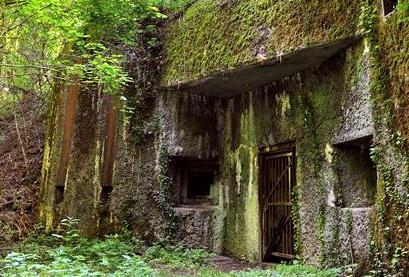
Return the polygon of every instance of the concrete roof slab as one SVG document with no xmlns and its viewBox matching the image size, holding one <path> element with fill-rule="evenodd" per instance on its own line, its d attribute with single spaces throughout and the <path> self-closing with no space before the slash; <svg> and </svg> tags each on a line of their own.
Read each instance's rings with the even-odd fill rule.
<svg viewBox="0 0 409 277">
<path fill-rule="evenodd" d="M 235 97 L 247 91 L 257 89 L 267 84 L 320 64 L 322 62 L 335 55 L 359 39 L 359 37 L 351 37 L 324 44 L 316 45 L 296 50 L 284 55 L 271 59 L 265 60 L 255 63 L 249 64 L 233 69 L 224 71 L 196 80 L 166 87 L 166 89 L 173 91 L 223 98 L 228 98 Z"/>
</svg>

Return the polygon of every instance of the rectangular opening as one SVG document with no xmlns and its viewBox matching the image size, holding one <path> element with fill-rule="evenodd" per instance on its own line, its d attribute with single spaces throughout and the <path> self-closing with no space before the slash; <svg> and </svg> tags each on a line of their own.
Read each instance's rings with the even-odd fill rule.
<svg viewBox="0 0 409 277">
<path fill-rule="evenodd" d="M 295 170 L 296 166 L 295 148 L 293 143 L 289 143 L 266 148 L 261 150 L 259 165 L 260 165 L 260 184 L 259 195 L 261 220 L 260 218 L 262 234 L 261 232 L 263 261 L 268 262 L 276 262 L 282 260 L 289 260 L 294 258 L 294 229 L 292 219 L 292 196 L 296 178 Z"/>
<path fill-rule="evenodd" d="M 398 0 L 383 0 L 383 8 L 384 16 L 386 16 L 393 12 L 395 10 L 398 3 Z"/>
<path fill-rule="evenodd" d="M 101 204 L 103 205 L 107 205 L 109 202 L 110 196 L 113 190 L 112 186 L 103 186 L 101 191 L 100 200 Z"/>
<path fill-rule="evenodd" d="M 173 187 L 175 204 L 194 204 L 211 204 L 214 202 L 212 198 L 212 191 L 215 181 L 215 176 L 217 173 L 217 163 L 213 160 L 209 160 L 191 159 L 187 158 L 183 159 L 179 158 L 174 158 L 172 162 L 174 181 Z"/>
<path fill-rule="evenodd" d="M 336 168 L 339 186 L 337 195 L 338 195 L 336 204 L 340 207 L 353 207 L 355 208 L 370 207 L 374 205 L 376 192 L 377 174 L 376 166 L 371 159 L 370 154 L 370 148 L 372 141 L 372 137 L 368 136 L 352 141 L 341 144 L 335 147 L 338 157 L 336 164 Z"/>
<path fill-rule="evenodd" d="M 65 186 L 64 188 L 64 186 L 56 186 L 55 189 L 55 194 L 54 201 L 55 205 L 58 205 L 62 203 L 64 199 Z"/>
</svg>

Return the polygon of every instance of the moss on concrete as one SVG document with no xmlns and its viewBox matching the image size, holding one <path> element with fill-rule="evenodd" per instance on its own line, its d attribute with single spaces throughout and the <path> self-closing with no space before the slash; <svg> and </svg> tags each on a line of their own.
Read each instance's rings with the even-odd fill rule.
<svg viewBox="0 0 409 277">
<path fill-rule="evenodd" d="M 49 106 L 49 110 L 47 122 L 47 134 L 45 140 L 42 168 L 42 180 L 39 195 L 39 206 L 38 211 L 40 220 L 45 226 L 47 230 L 50 230 L 53 226 L 55 216 L 55 206 L 54 202 L 55 192 L 55 185 L 57 173 L 58 173 L 60 157 L 62 148 L 62 135 L 64 112 L 64 106 L 66 95 L 63 84 L 56 83 L 51 96 L 51 100 Z"/>
<path fill-rule="evenodd" d="M 249 109 L 243 112 L 240 117 L 240 145 L 235 149 L 231 149 L 231 138 L 227 138 L 226 150 L 224 166 L 225 185 L 229 187 L 229 191 L 225 205 L 227 209 L 227 218 L 225 244 L 224 247 L 230 253 L 237 256 L 244 257 L 250 260 L 259 260 L 260 235 L 259 224 L 258 178 L 258 166 L 257 162 L 258 152 L 258 147 L 254 144 L 256 135 L 254 120 L 254 112 L 251 105 Z M 227 122 L 228 125 L 232 126 L 232 122 Z"/>
<path fill-rule="evenodd" d="M 312 45 L 324 43 L 356 34 L 359 14 L 361 10 L 362 1 L 327 0 L 323 1 L 315 0 L 311 1 L 299 0 L 294 1 L 250 0 L 240 0 L 228 5 L 227 1 L 199 0 L 183 13 L 180 19 L 174 21 L 167 30 L 169 34 L 165 46 L 166 64 L 162 81 L 163 85 L 171 85 L 192 80 L 220 71 L 233 68 L 241 65 L 276 57 L 296 49 Z"/>
<path fill-rule="evenodd" d="M 372 69 L 372 79 L 371 88 L 374 111 L 374 116 L 376 120 L 376 131 L 375 142 L 377 146 L 372 156 L 378 167 L 378 183 L 377 190 L 375 226 L 373 233 L 372 245 L 375 268 L 381 273 L 405 274 L 409 269 L 408 257 L 409 249 L 408 223 L 409 213 L 408 189 L 405 185 L 405 173 L 409 169 L 408 157 L 409 157 L 407 140 L 408 136 L 408 108 L 409 100 L 408 96 L 409 80 L 407 73 L 409 69 L 409 57 L 408 53 L 409 41 L 409 0 L 404 0 L 399 3 L 397 10 L 386 18 L 382 18 L 380 7 L 372 8 L 367 8 L 366 17 L 367 40 L 370 50 Z"/>
<path fill-rule="evenodd" d="M 388 18 L 380 21 L 379 27 L 379 42 L 381 59 L 382 63 L 385 68 L 386 78 L 388 79 L 387 90 L 387 95 L 393 98 L 394 116 L 393 123 L 406 139 L 409 139 L 409 53 L 409 9 L 404 7 L 404 5 L 409 5 L 409 0 L 401 1 L 401 8 Z"/>
</svg>

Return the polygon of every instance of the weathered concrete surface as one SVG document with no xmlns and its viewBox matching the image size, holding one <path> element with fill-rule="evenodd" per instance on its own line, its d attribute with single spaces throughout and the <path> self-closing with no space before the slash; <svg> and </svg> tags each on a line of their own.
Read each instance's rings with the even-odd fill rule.
<svg viewBox="0 0 409 277">
<path fill-rule="evenodd" d="M 370 89 L 371 75 L 371 65 L 369 59 L 369 54 L 366 49 L 361 57 L 357 57 L 357 62 L 363 63 L 355 69 L 358 70 L 352 75 L 348 75 L 345 82 L 351 86 L 346 92 L 345 97 L 338 97 L 342 101 L 342 105 L 340 113 L 340 123 L 332 142 L 334 144 L 349 143 L 354 140 L 373 135 L 374 133 L 373 111 L 371 103 L 371 93 Z"/>
<path fill-rule="evenodd" d="M 288 141 L 296 141 L 297 169 L 297 189 L 299 198 L 294 200 L 298 208 L 299 218 L 293 218 L 299 232 L 297 246 L 304 261 L 318 265 L 335 265 L 346 261 L 338 258 L 338 248 L 329 247 L 339 240 L 341 224 L 336 220 L 342 212 L 342 195 L 339 190 L 349 191 L 350 188 L 356 193 L 344 195 L 347 199 L 346 204 L 355 207 L 369 207 L 373 205 L 375 187 L 367 173 L 369 153 L 361 153 L 365 157 L 359 167 L 353 170 L 347 159 L 357 159 L 345 152 L 343 160 L 339 150 L 332 142 L 342 134 L 344 139 L 348 136 L 354 139 L 361 138 L 361 130 L 372 130 L 372 121 L 369 95 L 368 67 L 360 67 L 362 62 L 354 60 L 355 56 L 363 56 L 362 61 L 367 64 L 362 43 L 352 47 L 345 53 L 325 62 L 321 66 L 284 79 L 256 91 L 245 93 L 241 96 L 227 101 L 224 139 L 223 186 L 226 214 L 226 232 L 224 248 L 226 253 L 252 260 L 261 259 L 258 195 L 258 179 L 259 169 L 257 165 L 259 149 Z M 363 235 L 360 242 L 353 246 L 365 256 L 362 260 L 369 259 L 369 236 Z M 364 221 L 357 229 L 369 228 L 369 221 Z M 356 188 L 361 180 L 365 185 L 361 188 Z M 326 239 L 327 230 L 331 230 L 331 235 Z M 351 80 L 350 72 L 354 73 Z M 346 112 L 354 110 L 353 114 Z M 357 154 L 361 158 L 360 150 Z"/>
<path fill-rule="evenodd" d="M 81 207 L 75 205 L 77 199 L 71 192 L 63 205 L 69 215 L 91 212 L 92 218 L 83 218 L 88 226 L 110 231 L 110 226 L 125 221 L 134 234 L 148 241 L 154 241 L 171 234 L 192 247 L 202 247 L 218 253 L 222 252 L 245 259 L 258 261 L 262 258 L 260 229 L 258 149 L 289 141 L 296 141 L 298 198 L 294 199 L 294 208 L 299 217 L 293 219 L 298 231 L 296 246 L 305 261 L 318 265 L 324 263 L 335 264 L 339 261 L 328 257 L 335 255 L 329 247 L 337 238 L 324 242 L 326 230 L 341 229 L 339 221 L 331 219 L 341 215 L 340 196 L 336 193 L 344 181 L 347 190 L 355 185 L 340 169 L 349 169 L 341 163 L 336 163 L 337 149 L 331 144 L 339 134 L 357 133 L 371 124 L 371 118 L 367 117 L 369 111 L 367 94 L 358 93 L 367 89 L 366 70 L 362 70 L 351 83 L 347 79 L 347 71 L 355 72 L 356 64 L 350 63 L 353 53 L 362 51 L 361 45 L 354 45 L 350 50 L 323 63 L 318 67 L 299 73 L 269 84 L 260 89 L 246 92 L 239 97 L 227 99 L 166 92 L 141 104 L 150 108 L 126 126 L 122 124 L 118 132 L 112 192 L 110 196 L 109 213 L 102 216 L 100 212 L 100 184 L 101 148 L 99 144 L 101 130 L 98 103 L 85 98 L 81 102 L 83 107 L 94 103 L 93 117 L 84 112 L 79 113 L 77 122 L 84 122 L 75 129 L 74 143 L 81 152 L 74 151 L 71 168 L 81 175 L 69 174 L 69 184 L 75 192 L 92 195 L 92 201 Z M 208 208 L 192 207 L 180 207 L 172 199 L 172 187 L 175 181 L 171 171 L 173 158 L 208 160 L 219 160 L 219 173 L 215 177 L 216 184 L 213 197 L 218 198 Z M 137 128 L 140 139 L 133 143 L 127 129 Z M 368 243 L 364 237 L 361 244 L 356 244 L 356 251 L 367 253 L 364 247 Z M 359 207 L 373 204 L 361 200 Z M 367 119 L 363 125 L 358 124 L 361 118 Z M 353 116 L 348 115 L 348 110 L 354 110 Z M 80 137 L 85 143 L 80 146 Z M 357 110 L 356 103 L 361 103 Z"/>
<path fill-rule="evenodd" d="M 206 250 L 220 253 L 221 248 L 217 246 L 217 237 L 223 234 L 217 234 L 217 207 L 208 206 L 199 207 L 201 206 L 193 206 L 189 207 L 174 207 L 177 227 L 175 238 L 184 243 L 190 247 L 206 249 Z"/>
<path fill-rule="evenodd" d="M 367 258 L 371 256 L 370 242 L 371 240 L 371 216 L 373 212 L 373 208 L 346 208 L 341 210 L 340 216 L 341 220 L 340 239 L 342 243 L 342 248 L 341 253 L 349 253 L 351 256 L 349 262 L 361 264 L 363 266 L 369 267 L 370 263 L 370 259 Z"/>
<path fill-rule="evenodd" d="M 324 61 L 340 52 L 352 43 L 359 39 L 354 37 L 340 40 L 328 43 L 295 50 L 287 54 L 270 59 L 239 67 L 232 70 L 227 70 L 205 77 L 205 78 L 168 87 L 166 89 L 183 93 L 188 93 L 225 98 L 233 97 L 245 92 L 259 88 L 267 84 L 312 67 L 318 65 Z"/>
<path fill-rule="evenodd" d="M 361 0 L 350 1 L 340 0 L 311 0 L 307 2 L 297 1 L 276 1 L 264 0 L 250 1 L 246 0 L 224 1 L 201 0 L 195 2 L 182 14 L 167 26 L 164 47 L 164 58 L 165 62 L 161 83 L 165 86 L 176 86 L 180 83 L 189 82 L 249 64 L 264 60 L 276 60 L 277 56 L 295 51 L 310 46 L 319 45 L 354 36 L 360 32 L 359 19 L 362 12 L 361 8 L 365 2 Z"/>
<path fill-rule="evenodd" d="M 169 156 L 178 157 L 187 157 L 203 159 L 214 159 L 220 156 L 220 135 L 222 131 L 223 110 L 222 103 L 219 99 L 210 98 L 197 95 L 181 95 L 170 92 L 166 92 L 159 99 L 159 112 L 162 119 L 162 126 L 163 144 L 166 148 Z"/>
</svg>

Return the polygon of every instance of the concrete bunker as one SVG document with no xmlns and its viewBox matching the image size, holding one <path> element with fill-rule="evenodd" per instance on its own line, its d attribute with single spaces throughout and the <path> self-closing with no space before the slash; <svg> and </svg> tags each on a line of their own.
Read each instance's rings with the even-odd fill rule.
<svg viewBox="0 0 409 277">
<path fill-rule="evenodd" d="M 100 139 L 86 149 L 99 149 L 86 157 L 86 166 L 77 165 L 85 159 L 81 155 L 72 162 L 72 173 L 80 172 L 82 179 L 70 179 L 66 188 L 84 185 L 90 186 L 88 194 L 94 193 L 92 204 L 76 211 L 76 199 L 71 195 L 67 201 L 60 200 L 62 206 L 70 206 L 73 216 L 82 215 L 105 201 L 115 222 L 115 218 L 128 220 L 136 234 L 155 239 L 169 234 L 192 247 L 198 247 L 250 260 L 269 260 L 273 257 L 290 259 L 296 255 L 307 263 L 321 266 L 368 262 L 370 258 L 371 220 L 377 186 L 377 173 L 370 156 L 371 136 L 383 135 L 375 133 L 371 97 L 372 67 L 367 44 L 361 41 L 354 28 L 360 9 L 359 1 L 337 1 L 338 11 L 333 13 L 345 20 L 332 24 L 326 11 L 328 2 L 312 1 L 312 9 L 323 6 L 324 10 L 318 26 L 344 26 L 347 31 L 335 29 L 320 31 L 324 36 L 317 40 L 299 45 L 303 39 L 296 39 L 282 48 L 275 49 L 272 44 L 261 45 L 271 50 L 272 55 L 260 60 L 247 56 L 245 60 L 240 59 L 244 46 L 231 52 L 236 63 L 221 66 L 213 51 L 222 36 L 210 39 L 200 33 L 198 39 L 191 39 L 192 32 L 209 28 L 209 33 L 213 32 L 213 24 L 190 28 L 201 21 L 200 14 L 176 22 L 188 27 L 187 36 L 173 44 L 176 55 L 175 65 L 157 95 L 150 98 L 149 109 L 138 123 L 143 135 L 135 147 L 126 142 L 128 134 L 118 123 L 118 138 Z M 196 42 L 206 38 L 206 44 L 191 47 L 190 51 L 201 55 L 187 68 L 180 48 Z M 49 190 L 52 199 L 55 185 L 60 183 L 50 179 L 44 186 Z M 237 1 L 258 6 L 266 14 L 270 14 L 260 1 Z M 43 198 L 45 218 L 51 213 L 48 196 Z M 114 163 L 105 163 L 108 154 L 114 146 L 120 150 L 112 152 Z M 211 70 L 193 71 L 209 61 Z M 302 38 L 316 35 L 296 29 Z M 282 194 L 270 195 L 275 183 Z M 282 181 L 270 182 L 265 171 Z M 268 169 L 266 160 L 271 160 L 275 170 Z M 246 30 L 257 36 L 246 24 L 239 32 Z M 279 148 L 290 141 L 289 151 Z M 213 1 L 198 1 L 199 4 L 213 5 Z M 299 22 L 302 27 L 310 31 L 310 25 Z M 216 15 L 225 12 L 215 5 Z M 180 29 L 176 26 L 170 31 L 180 34 Z M 223 51 L 232 50 L 221 42 Z M 97 215 L 83 220 L 99 220 Z M 200 58 L 202 54 L 210 57 L 208 61 Z M 291 24 L 286 20 L 272 21 Z M 308 20 L 317 22 L 315 15 Z M 81 172 L 83 166 L 91 170 Z M 289 0 L 289 6 L 298 4 Z M 272 28 L 278 32 L 286 29 Z M 255 41 L 252 46 L 264 42 Z M 255 48 L 249 48 L 249 56 Z"/>
<path fill-rule="evenodd" d="M 372 142 L 373 125 L 370 100 L 368 96 L 369 79 L 365 66 L 350 87 L 345 87 L 344 72 L 346 65 L 345 61 L 352 51 L 363 52 L 357 37 L 294 51 L 279 62 L 256 63 L 180 85 L 177 92 L 221 98 L 227 104 L 222 125 L 226 130 L 220 134 L 224 145 L 221 160 L 221 183 L 222 193 L 220 206 L 225 213 L 223 252 L 236 256 L 244 256 L 248 259 L 268 261 L 291 260 L 298 253 L 308 258 L 310 263 L 323 264 L 319 257 L 333 255 L 333 263 L 348 263 L 348 256 L 344 259 L 340 252 L 350 247 L 336 240 L 347 237 L 353 246 L 355 259 L 364 264 L 369 256 L 370 227 L 369 216 L 375 201 L 376 187 L 376 170 L 368 153 Z M 358 220 L 353 229 L 354 237 L 350 238 L 350 229 L 346 228 L 345 217 L 350 216 Z M 315 55 L 308 65 L 304 62 L 311 53 Z M 336 190 L 333 205 L 331 193 L 332 186 Z M 342 244 L 334 250 L 329 246 L 336 243 Z M 337 230 L 338 234 L 331 234 Z"/>
</svg>

